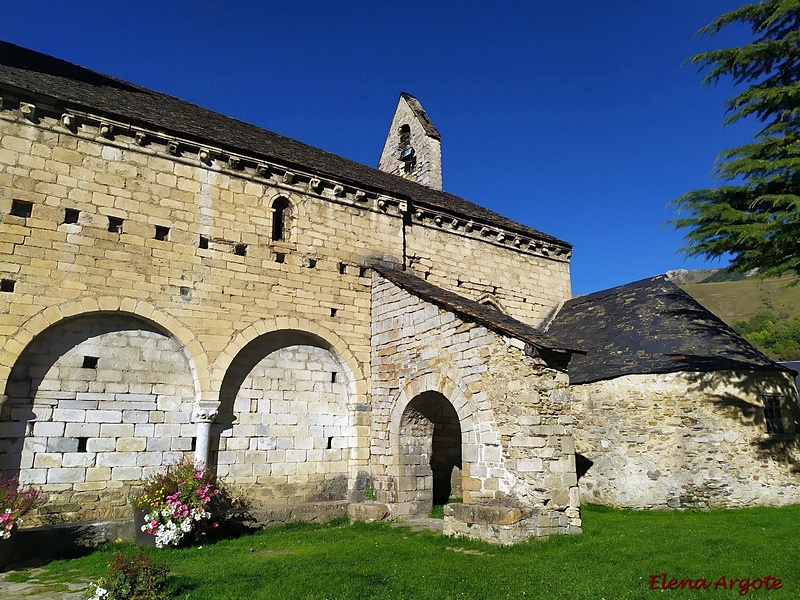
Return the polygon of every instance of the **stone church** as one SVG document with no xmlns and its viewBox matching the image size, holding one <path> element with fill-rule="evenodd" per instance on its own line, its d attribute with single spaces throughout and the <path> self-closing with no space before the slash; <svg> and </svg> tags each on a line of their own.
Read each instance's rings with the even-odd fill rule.
<svg viewBox="0 0 800 600">
<path fill-rule="evenodd" d="M 186 455 L 208 466 L 272 520 L 381 513 L 396 519 L 421 514 L 455 496 L 464 502 L 447 506 L 444 532 L 509 544 L 529 537 L 581 531 L 579 476 L 609 479 L 596 433 L 615 413 L 613 402 L 573 400 L 576 357 L 591 357 L 586 327 L 557 319 L 570 296 L 570 244 L 442 191 L 440 135 L 416 98 L 400 95 L 377 170 L 183 101 L 7 43 L 0 45 L 0 468 L 44 489 L 48 499 L 36 522 L 52 524 L 131 517 L 127 497 L 145 476 Z M 743 362 L 737 368 L 748 373 L 767 372 L 776 383 L 767 409 L 760 382 L 747 389 L 751 420 L 741 423 L 743 440 L 779 434 L 788 454 L 794 439 L 797 397 L 777 385 L 791 376 L 775 364 Z M 757 485 L 781 486 L 776 503 L 800 501 L 795 463 L 784 461 Z M 627 431 L 599 437 L 632 458 Z M 780 433 L 758 430 L 766 409 L 784 425 Z M 666 487 L 644 506 L 668 504 Z M 624 402 L 618 410 L 633 415 L 639 403 Z M 618 503 L 613 497 L 594 494 L 590 500 Z M 658 477 L 672 478 L 666 465 Z M 646 468 L 635 460 L 626 469 Z"/>
</svg>

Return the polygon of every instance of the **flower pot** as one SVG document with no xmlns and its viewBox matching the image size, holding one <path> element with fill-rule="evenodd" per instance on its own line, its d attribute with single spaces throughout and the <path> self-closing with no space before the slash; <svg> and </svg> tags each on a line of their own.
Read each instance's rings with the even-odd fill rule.
<svg viewBox="0 0 800 600">
<path fill-rule="evenodd" d="M 154 535 L 142 530 L 142 528 L 145 524 L 145 511 L 139 508 L 134 508 L 134 518 L 135 538 L 137 545 L 141 547 L 146 546 L 155 546 L 155 537 Z"/>
<path fill-rule="evenodd" d="M 9 564 L 13 556 L 13 551 L 17 533 L 17 527 L 12 528 L 10 537 L 6 539 L 4 538 L 0 538 L 0 568 L 2 568 Z"/>
</svg>

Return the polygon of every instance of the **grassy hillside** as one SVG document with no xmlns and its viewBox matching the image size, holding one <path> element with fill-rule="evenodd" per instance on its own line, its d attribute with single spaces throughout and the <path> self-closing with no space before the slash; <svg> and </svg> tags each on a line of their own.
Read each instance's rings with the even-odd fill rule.
<svg viewBox="0 0 800 600">
<path fill-rule="evenodd" d="M 734 328 L 752 344 L 771 358 L 778 360 L 800 360 L 800 285 L 789 285 L 798 278 L 790 276 L 766 279 L 751 277 L 737 278 L 721 270 L 708 276 L 697 284 L 699 278 L 681 274 L 676 283 L 708 309 Z"/>
<path fill-rule="evenodd" d="M 781 319 L 791 319 L 800 316 L 800 285 L 789 286 L 797 277 L 785 276 L 778 278 L 762 279 L 751 277 L 736 281 L 719 281 L 679 285 L 709 310 L 730 325 L 748 320 L 761 311 L 771 310 Z M 710 276 L 715 279 L 719 276 Z"/>
</svg>

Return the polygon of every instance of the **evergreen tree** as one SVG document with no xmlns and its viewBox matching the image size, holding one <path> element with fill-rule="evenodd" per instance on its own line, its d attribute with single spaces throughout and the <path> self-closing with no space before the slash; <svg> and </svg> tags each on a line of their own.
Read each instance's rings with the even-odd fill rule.
<svg viewBox="0 0 800 600">
<path fill-rule="evenodd" d="M 755 40 L 743 46 L 705 52 L 688 59 L 705 73 L 703 85 L 714 83 L 725 77 L 746 88 L 726 102 L 726 125 L 747 117 L 758 119 L 763 125 L 751 143 L 721 152 L 714 170 L 722 185 L 717 188 L 692 191 L 673 201 L 681 213 L 672 223 L 678 228 L 689 228 L 683 253 L 714 258 L 732 253 L 732 269 L 740 272 L 755 269 L 764 276 L 791 271 L 800 274 L 800 0 L 766 0 L 759 3 L 752 3 L 722 15 L 701 30 L 698 35 L 713 35 L 729 25 L 742 22 L 752 29 Z"/>
</svg>

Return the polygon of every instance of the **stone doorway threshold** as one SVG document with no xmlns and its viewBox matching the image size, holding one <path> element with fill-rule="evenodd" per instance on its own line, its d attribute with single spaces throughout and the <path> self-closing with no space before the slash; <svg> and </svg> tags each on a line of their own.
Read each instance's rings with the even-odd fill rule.
<svg viewBox="0 0 800 600">
<path fill-rule="evenodd" d="M 442 534 L 444 522 L 443 519 L 435 519 L 421 516 L 419 517 L 406 517 L 394 523 L 394 526 L 403 527 L 410 527 L 412 531 L 432 531 Z"/>
</svg>

